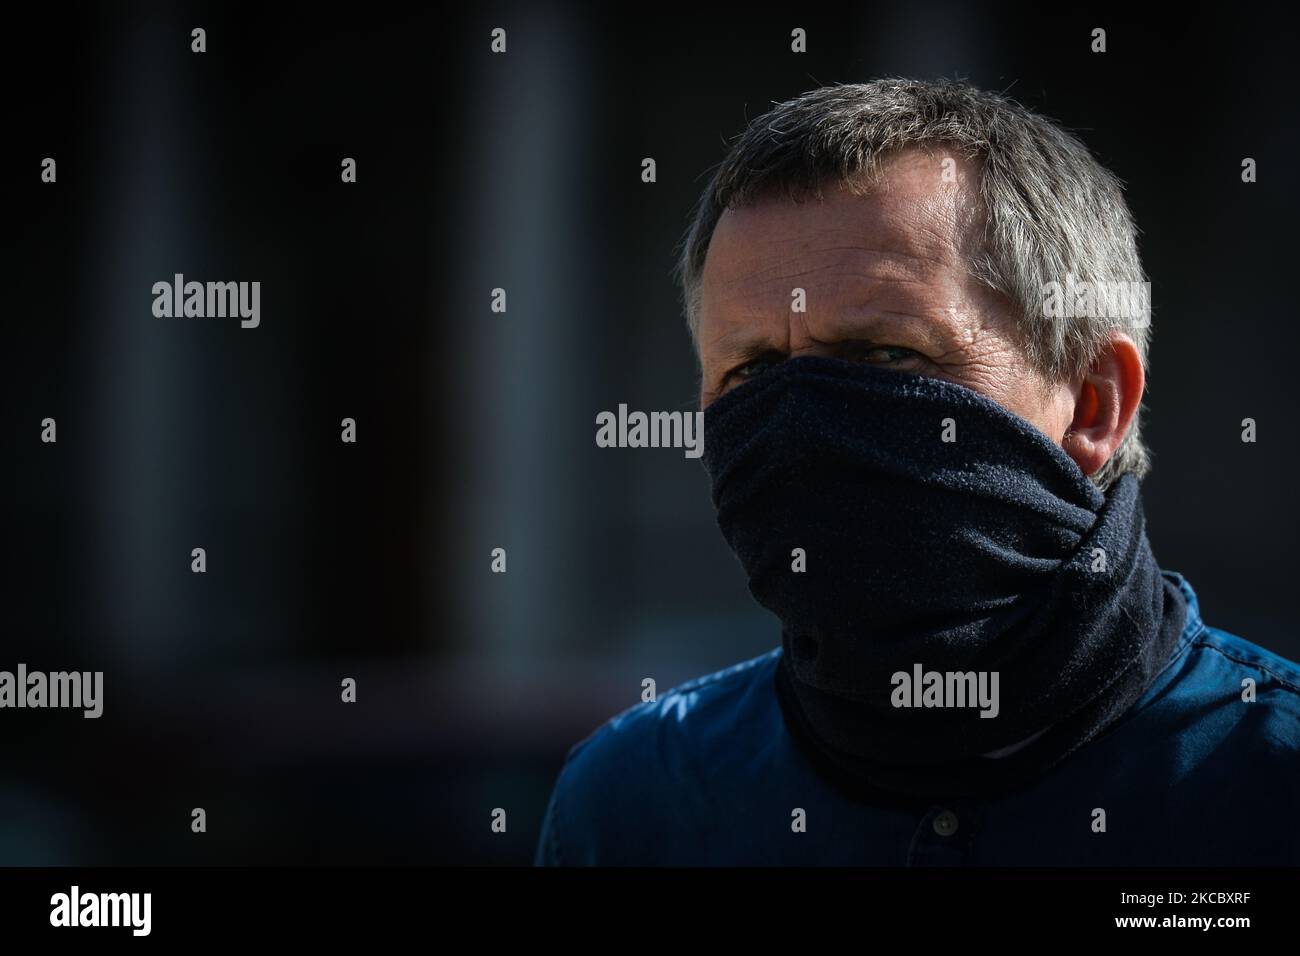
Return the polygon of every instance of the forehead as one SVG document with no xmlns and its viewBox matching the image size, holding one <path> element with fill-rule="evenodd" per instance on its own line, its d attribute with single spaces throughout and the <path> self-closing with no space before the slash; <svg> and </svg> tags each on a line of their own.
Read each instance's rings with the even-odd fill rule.
<svg viewBox="0 0 1300 956">
<path fill-rule="evenodd" d="M 864 194 L 839 183 L 823 189 L 821 198 L 810 197 L 797 202 L 782 196 L 770 196 L 723 212 L 711 240 L 701 277 L 702 307 L 719 298 L 731 301 L 790 293 L 791 279 L 802 278 L 818 284 L 843 284 L 868 278 L 924 282 L 928 274 L 962 264 L 981 231 L 982 217 L 978 194 L 979 167 L 956 153 L 912 149 L 883 161 L 878 179 Z"/>
</svg>

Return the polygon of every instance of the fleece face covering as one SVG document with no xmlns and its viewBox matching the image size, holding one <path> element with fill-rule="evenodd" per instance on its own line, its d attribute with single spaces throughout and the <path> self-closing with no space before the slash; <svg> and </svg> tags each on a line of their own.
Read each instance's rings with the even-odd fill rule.
<svg viewBox="0 0 1300 956">
<path fill-rule="evenodd" d="M 1181 633 L 1187 608 L 1177 587 L 1162 578 L 1148 543 L 1137 480 L 1126 474 L 1104 495 L 1048 436 L 979 393 L 951 383 L 835 359 L 792 358 L 721 396 L 705 410 L 704 464 L 710 475 L 720 529 L 748 574 L 751 594 L 783 624 L 783 650 L 776 684 L 787 725 L 799 745 L 827 776 L 862 795 L 979 796 L 1015 788 L 1036 778 L 1113 723 L 1151 685 Z"/>
</svg>

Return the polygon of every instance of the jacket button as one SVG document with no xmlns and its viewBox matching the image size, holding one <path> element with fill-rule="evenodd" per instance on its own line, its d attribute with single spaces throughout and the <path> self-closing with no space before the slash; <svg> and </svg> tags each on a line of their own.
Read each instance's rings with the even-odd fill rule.
<svg viewBox="0 0 1300 956">
<path fill-rule="evenodd" d="M 941 836 L 950 836 L 955 833 L 958 827 L 958 819 L 955 813 L 948 810 L 944 810 L 935 816 L 933 822 L 933 828 L 936 833 Z"/>
</svg>

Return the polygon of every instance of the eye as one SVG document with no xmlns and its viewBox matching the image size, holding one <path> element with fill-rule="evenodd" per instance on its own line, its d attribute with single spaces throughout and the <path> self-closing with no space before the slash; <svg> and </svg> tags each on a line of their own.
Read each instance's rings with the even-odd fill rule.
<svg viewBox="0 0 1300 956">
<path fill-rule="evenodd" d="M 871 346 L 857 351 L 856 359 L 863 362 L 885 365 L 897 365 L 910 364 L 920 360 L 922 356 L 915 351 L 904 347 L 886 346 Z"/>
<path fill-rule="evenodd" d="M 727 380 L 743 381 L 757 376 L 781 363 L 786 357 L 778 353 L 765 353 L 737 366 L 727 373 Z"/>
</svg>

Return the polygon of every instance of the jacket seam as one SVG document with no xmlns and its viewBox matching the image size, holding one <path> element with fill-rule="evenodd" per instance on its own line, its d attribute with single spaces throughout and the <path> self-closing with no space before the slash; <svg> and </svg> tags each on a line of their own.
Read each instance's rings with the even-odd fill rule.
<svg viewBox="0 0 1300 956">
<path fill-rule="evenodd" d="M 1194 645 L 1205 647 L 1215 651 L 1226 658 L 1244 666 L 1259 670 L 1269 675 L 1280 684 L 1295 693 L 1300 694 L 1300 686 L 1273 670 L 1266 664 L 1261 662 L 1248 660 L 1235 656 L 1211 640 L 1196 640 Z"/>
</svg>

